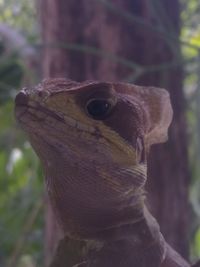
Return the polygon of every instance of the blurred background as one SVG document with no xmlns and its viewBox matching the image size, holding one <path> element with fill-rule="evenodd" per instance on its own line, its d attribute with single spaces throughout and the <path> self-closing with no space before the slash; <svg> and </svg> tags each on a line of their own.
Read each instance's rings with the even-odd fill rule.
<svg viewBox="0 0 200 267">
<path fill-rule="evenodd" d="M 144 85 L 164 87 L 170 92 L 174 113 L 174 118 L 169 134 L 169 140 L 166 144 L 153 147 L 149 157 L 149 179 L 147 187 L 147 198 L 151 210 L 159 222 L 165 237 L 172 246 L 186 258 L 193 261 L 200 257 L 200 101 L 200 2 L 196 0 L 81 0 L 77 1 L 69 0 L 0 0 L 0 267 L 33 267 L 48 266 L 59 235 L 55 229 L 56 222 L 46 199 L 41 166 L 26 137 L 16 124 L 14 116 L 14 97 L 21 87 L 34 85 L 46 77 L 67 77 L 79 81 L 87 79 L 122 81 Z"/>
</svg>

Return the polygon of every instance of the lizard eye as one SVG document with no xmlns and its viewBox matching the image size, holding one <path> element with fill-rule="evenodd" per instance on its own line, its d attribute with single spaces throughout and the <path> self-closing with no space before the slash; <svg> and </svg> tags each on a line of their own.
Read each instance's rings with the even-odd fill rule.
<svg viewBox="0 0 200 267">
<path fill-rule="evenodd" d="M 108 101 L 104 99 L 91 99 L 87 102 L 86 107 L 86 108 L 88 115 L 90 115 L 93 119 L 98 120 L 104 119 L 109 113 L 112 107 L 111 103 Z"/>
</svg>

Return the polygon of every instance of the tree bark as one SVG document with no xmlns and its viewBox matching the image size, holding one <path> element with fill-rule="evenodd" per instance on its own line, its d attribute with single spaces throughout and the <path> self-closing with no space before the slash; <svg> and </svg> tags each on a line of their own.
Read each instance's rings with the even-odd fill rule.
<svg viewBox="0 0 200 267">
<path fill-rule="evenodd" d="M 40 4 L 42 36 L 43 44 L 43 77 L 66 77 L 78 81 L 89 79 L 116 81 L 128 81 L 132 80 L 137 84 L 163 87 L 169 90 L 174 110 L 174 118 L 169 135 L 169 140 L 166 144 L 153 147 L 152 151 L 149 156 L 148 200 L 152 211 L 159 223 L 166 239 L 179 253 L 188 258 L 188 231 L 189 227 L 188 216 L 188 192 L 189 180 L 185 110 L 185 102 L 182 85 L 183 79 L 183 73 L 182 66 L 177 63 L 181 60 L 180 44 L 178 40 L 180 28 L 180 5 L 178 0 L 163 0 L 159 1 L 137 0 L 113 0 L 108 2 L 103 0 L 76 1 L 72 0 L 42 0 Z M 49 233 L 55 230 L 48 225 Z M 52 255 L 52 251 L 48 251 L 47 255 Z M 46 222 L 49 225 L 48 215 Z M 50 244 L 50 248 L 55 247 Z"/>
</svg>

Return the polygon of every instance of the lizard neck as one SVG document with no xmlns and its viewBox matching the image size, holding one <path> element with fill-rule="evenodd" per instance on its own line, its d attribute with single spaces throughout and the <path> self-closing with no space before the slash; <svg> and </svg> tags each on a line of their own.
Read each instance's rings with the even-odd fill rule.
<svg viewBox="0 0 200 267">
<path fill-rule="evenodd" d="M 160 231 L 159 226 L 156 221 L 151 215 L 145 207 L 144 210 L 144 217 L 139 222 L 127 225 L 122 226 L 117 229 L 112 230 L 115 231 L 115 239 L 110 240 L 107 242 L 100 243 L 96 243 L 96 251 L 94 248 L 94 243 L 92 244 L 92 248 L 88 247 L 89 248 L 88 253 L 91 264 L 93 267 L 93 257 L 97 263 L 98 262 L 97 266 L 117 266 L 121 267 L 138 266 L 149 266 L 149 262 L 153 266 L 160 266 L 164 260 L 166 256 L 166 250 L 165 241 Z"/>
<path fill-rule="evenodd" d="M 45 168 L 47 189 L 49 193 L 50 199 L 58 219 L 60 223 L 63 227 L 66 234 L 78 239 L 111 239 L 115 236 L 121 235 L 121 230 L 116 232 L 116 229 L 123 229 L 123 226 L 136 223 L 144 217 L 143 213 L 144 199 L 143 188 L 136 186 L 137 181 L 137 177 L 134 177 L 131 167 L 125 169 L 118 166 L 110 166 L 94 164 L 90 161 L 86 161 L 74 157 L 72 162 L 67 155 L 63 155 L 59 153 L 53 156 L 53 160 L 45 164 L 47 167 Z"/>
<path fill-rule="evenodd" d="M 96 266 L 103 266 L 108 267 L 115 266 L 122 267 L 139 266 L 143 267 L 151 265 L 152 266 L 161 266 L 161 264 L 164 260 L 167 252 L 164 239 L 160 233 L 158 224 L 145 208 L 143 211 L 144 217 L 136 223 L 115 227 L 111 229 L 104 230 L 102 234 L 106 237 L 104 240 L 75 240 L 73 239 L 64 241 L 64 244 L 70 244 L 70 248 L 73 252 L 77 250 L 81 252 L 79 258 L 74 260 L 73 266 Z M 58 262 L 60 262 L 60 255 L 66 256 L 66 247 L 60 246 L 61 249 L 58 254 Z M 51 266 L 55 266 L 55 264 Z"/>
</svg>

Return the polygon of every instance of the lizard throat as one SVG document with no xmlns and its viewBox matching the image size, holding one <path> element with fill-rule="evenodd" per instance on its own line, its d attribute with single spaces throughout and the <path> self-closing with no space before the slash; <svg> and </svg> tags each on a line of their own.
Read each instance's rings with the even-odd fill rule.
<svg viewBox="0 0 200 267">
<path fill-rule="evenodd" d="M 113 229 L 126 225 L 136 223 L 143 218 L 144 194 L 143 186 L 145 179 L 144 166 L 140 169 L 125 170 L 118 167 L 92 165 L 87 162 L 80 164 L 80 161 L 66 162 L 61 166 L 60 161 L 57 157 L 57 161 L 45 168 L 46 184 L 52 205 L 59 221 L 65 233 L 74 238 L 79 239 L 101 239 L 111 238 Z"/>
</svg>

